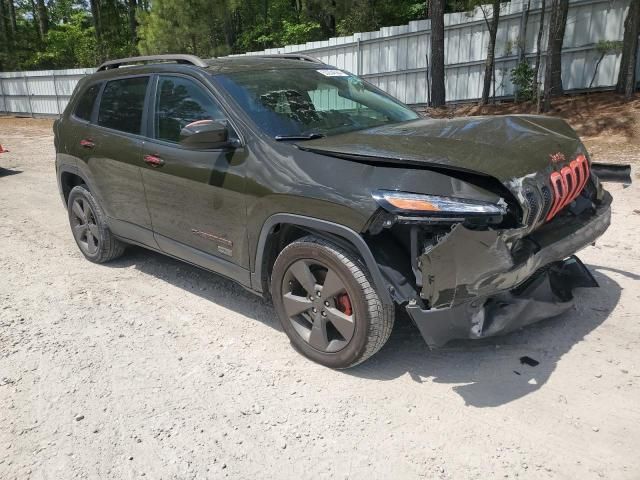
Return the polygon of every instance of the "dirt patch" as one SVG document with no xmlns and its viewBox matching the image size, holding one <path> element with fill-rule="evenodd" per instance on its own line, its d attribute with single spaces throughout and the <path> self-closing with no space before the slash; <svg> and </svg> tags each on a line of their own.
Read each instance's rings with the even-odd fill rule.
<svg viewBox="0 0 640 480">
<path fill-rule="evenodd" d="M 640 253 L 637 246 L 640 223 L 640 187 L 614 186 L 613 226 L 597 244 L 580 253 L 602 287 L 578 292 L 575 310 L 510 335 L 480 342 L 459 342 L 439 351 L 429 351 L 413 325 L 399 320 L 388 344 L 373 359 L 350 371 L 333 371 L 308 362 L 290 347 L 271 305 L 221 277 L 142 249 L 132 248 L 118 261 L 105 265 L 92 265 L 82 257 L 72 238 L 56 185 L 50 121 L 0 119 L 0 140 L 12 152 L 0 155 L 0 470 L 1 479 L 134 478 L 199 479 L 203 478 L 452 479 L 520 478 L 637 479 L 640 465 L 637 447 L 640 443 Z"/>
<path fill-rule="evenodd" d="M 545 115 L 556 116 L 564 119 L 579 133 L 595 161 L 613 161 L 612 157 L 620 158 L 622 162 L 634 163 L 639 161 L 638 154 L 640 143 L 640 95 L 636 95 L 630 102 L 624 102 L 624 96 L 609 92 L 560 97 L 552 101 L 552 110 Z M 476 104 L 467 104 L 453 105 L 437 109 L 430 108 L 424 110 L 428 115 L 437 118 L 448 118 L 464 116 L 518 114 L 536 114 L 536 106 L 534 102 L 515 103 L 505 102 L 494 105 L 480 106 Z"/>
<path fill-rule="evenodd" d="M 51 135 L 53 126 L 54 119 L 46 118 L 36 118 L 14 117 L 0 116 L 0 144 L 2 144 L 3 137 L 8 138 L 11 136 L 18 136 L 22 135 L 27 136 L 34 136 Z"/>
</svg>

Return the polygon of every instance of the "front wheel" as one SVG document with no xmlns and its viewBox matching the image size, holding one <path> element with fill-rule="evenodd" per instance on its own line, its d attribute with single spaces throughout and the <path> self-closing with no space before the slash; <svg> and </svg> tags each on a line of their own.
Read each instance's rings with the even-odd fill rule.
<svg viewBox="0 0 640 480">
<path fill-rule="evenodd" d="M 271 280 L 272 297 L 283 328 L 296 348 L 313 361 L 332 368 L 348 368 L 363 362 L 379 350 L 389 338 L 394 322 L 394 310 L 384 306 L 369 279 L 369 274 L 359 257 L 328 241 L 312 236 L 307 236 L 290 244 L 281 251 L 274 265 Z"/>
</svg>

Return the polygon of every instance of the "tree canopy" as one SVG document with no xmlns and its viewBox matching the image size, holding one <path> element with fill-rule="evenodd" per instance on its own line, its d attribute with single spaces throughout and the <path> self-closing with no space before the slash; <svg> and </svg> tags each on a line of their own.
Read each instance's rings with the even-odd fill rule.
<svg viewBox="0 0 640 480">
<path fill-rule="evenodd" d="M 385 26 L 398 25 L 427 17 L 426 0 L 0 0 L 0 70 L 22 70 L 56 68 L 90 67 L 106 59 L 137 54 L 174 53 L 193 53 L 205 58 L 325 39 L 365 31 L 373 31 Z M 472 9 L 478 0 L 447 0 L 446 12 Z"/>
<path fill-rule="evenodd" d="M 431 103 L 442 106 L 445 102 L 444 13 L 470 11 L 488 0 L 0 0 L 0 71 L 90 67 L 109 59 L 140 54 L 191 53 L 205 58 L 328 39 L 358 32 L 375 31 L 384 26 L 401 25 L 413 20 L 431 18 L 433 23 L 431 79 Z M 540 79 L 546 76 L 545 104 L 547 108 L 552 94 L 562 94 L 561 63 L 562 47 L 569 0 L 543 0 L 543 5 L 550 5 L 544 21 L 549 25 L 547 63 L 551 68 L 542 75 L 540 65 L 543 28 L 537 32 L 538 52 L 534 69 L 520 51 L 520 64 L 510 72 L 521 99 L 537 96 L 539 105 L 541 97 Z M 626 16 L 624 41 L 615 45 L 622 51 L 621 70 L 617 88 L 629 97 L 636 86 L 635 68 L 640 15 L 639 1 L 633 0 Z M 496 18 L 490 22 L 482 6 L 491 39 L 488 46 L 483 93 L 483 104 L 488 101 L 495 69 L 494 52 L 500 1 L 493 1 Z M 524 26 L 531 4 L 529 0 L 522 21 Z"/>
</svg>

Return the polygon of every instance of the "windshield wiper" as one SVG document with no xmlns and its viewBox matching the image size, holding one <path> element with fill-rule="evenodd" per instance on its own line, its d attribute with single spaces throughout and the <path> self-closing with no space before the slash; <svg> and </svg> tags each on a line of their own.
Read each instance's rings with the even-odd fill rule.
<svg viewBox="0 0 640 480">
<path fill-rule="evenodd" d="M 315 139 L 322 138 L 326 135 L 319 133 L 309 133 L 311 134 L 291 135 L 276 135 L 275 138 L 276 141 L 297 140 L 310 140 Z"/>
</svg>

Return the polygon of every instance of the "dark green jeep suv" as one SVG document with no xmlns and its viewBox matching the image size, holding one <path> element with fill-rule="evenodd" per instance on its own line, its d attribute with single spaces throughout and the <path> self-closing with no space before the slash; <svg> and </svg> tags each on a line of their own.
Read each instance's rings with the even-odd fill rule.
<svg viewBox="0 0 640 480">
<path fill-rule="evenodd" d="M 563 120 L 536 116 L 481 117 L 440 120 L 420 118 L 413 110 L 354 75 L 304 56 L 236 57 L 207 60 L 185 55 L 166 55 L 109 61 L 80 82 L 62 118 L 54 123 L 57 177 L 75 240 L 87 259 L 101 264 L 122 255 L 127 244 L 140 245 L 231 278 L 252 291 L 272 298 L 283 328 L 295 347 L 312 360 L 334 368 L 350 367 L 367 359 L 381 348 L 391 333 L 397 308 L 405 309 L 431 347 L 458 338 L 479 338 L 509 331 L 569 309 L 574 287 L 598 286 L 574 253 L 599 237 L 609 226 L 611 197 L 601 186 L 579 137 Z"/>
</svg>

